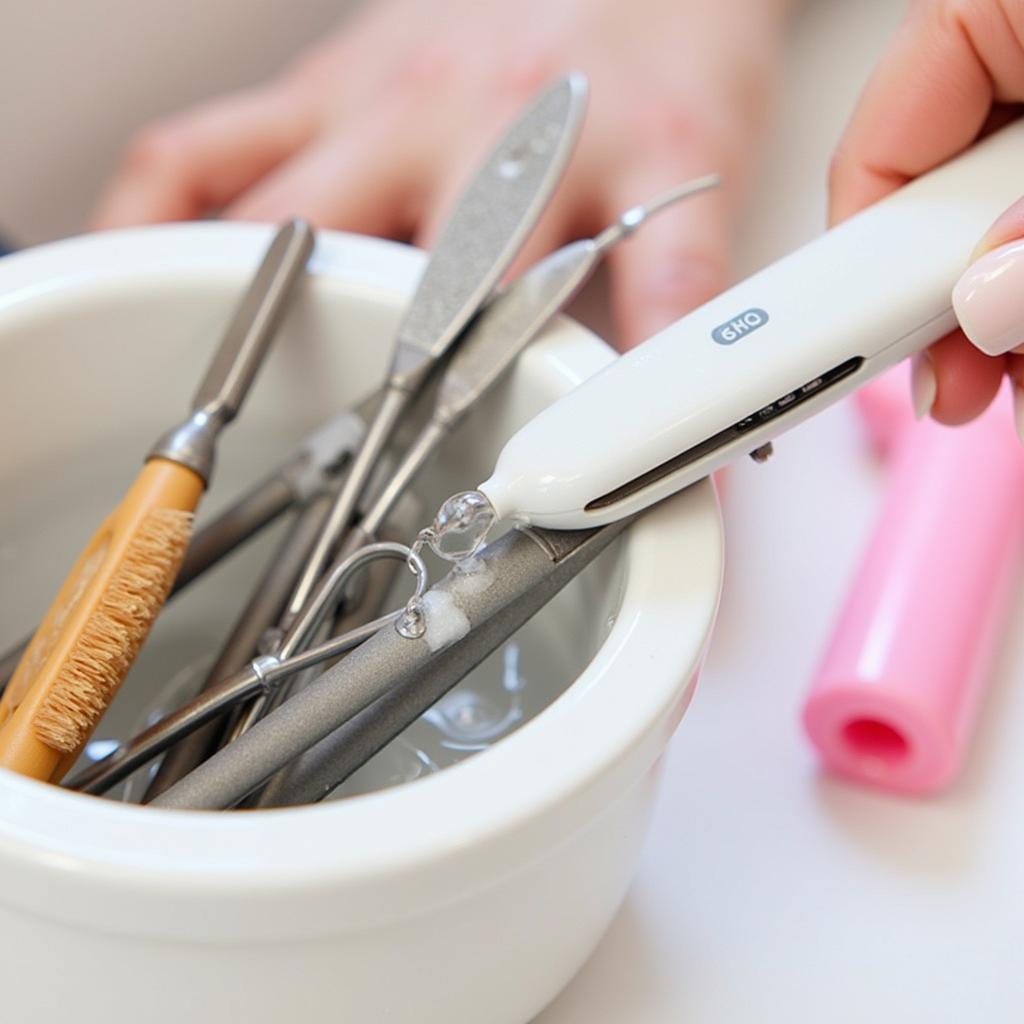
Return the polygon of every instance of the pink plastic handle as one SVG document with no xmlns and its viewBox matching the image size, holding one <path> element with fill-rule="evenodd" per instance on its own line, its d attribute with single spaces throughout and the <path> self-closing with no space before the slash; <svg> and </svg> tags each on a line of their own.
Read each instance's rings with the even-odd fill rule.
<svg viewBox="0 0 1024 1024">
<path fill-rule="evenodd" d="M 854 780 L 905 793 L 929 793 L 949 783 L 960 768 L 1020 567 L 1024 530 L 1024 451 L 1017 440 L 1004 394 L 990 411 L 968 426 L 947 429 L 929 421 L 908 425 L 881 391 L 860 408 L 876 418 L 874 440 L 880 446 L 886 424 L 899 435 L 891 448 L 890 482 L 879 522 L 844 606 L 804 708 L 804 725 L 828 768 Z"/>
</svg>

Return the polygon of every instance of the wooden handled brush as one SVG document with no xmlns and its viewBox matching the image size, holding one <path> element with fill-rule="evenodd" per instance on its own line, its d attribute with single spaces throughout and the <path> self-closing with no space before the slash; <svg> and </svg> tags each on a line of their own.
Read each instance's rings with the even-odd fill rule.
<svg viewBox="0 0 1024 1024">
<path fill-rule="evenodd" d="M 127 673 L 169 593 L 190 539 L 192 516 L 212 471 L 215 444 L 221 429 L 235 417 L 265 355 L 288 298 L 309 257 L 314 239 L 308 225 L 295 221 L 279 230 L 236 312 L 195 397 L 189 418 L 160 438 L 121 504 L 108 516 L 74 566 L 32 640 L 0 700 L 0 767 L 57 783 L 76 760 Z"/>
</svg>

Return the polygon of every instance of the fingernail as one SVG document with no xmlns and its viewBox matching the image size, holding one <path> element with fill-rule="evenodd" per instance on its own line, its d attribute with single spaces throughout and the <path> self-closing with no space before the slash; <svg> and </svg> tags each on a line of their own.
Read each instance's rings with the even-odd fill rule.
<svg viewBox="0 0 1024 1024">
<path fill-rule="evenodd" d="M 915 354 L 912 360 L 911 385 L 913 409 L 917 420 L 923 419 L 930 411 L 935 401 L 937 394 L 937 381 L 930 354 L 926 351 Z"/>
<path fill-rule="evenodd" d="M 1024 344 L 1024 240 L 1017 240 L 993 250 L 980 258 L 967 269 L 954 287 L 952 295 L 953 309 L 966 335 L 975 346 L 988 355 L 997 356 Z"/>
<path fill-rule="evenodd" d="M 1024 387 L 1014 381 L 1012 390 L 1013 396 L 1014 418 L 1017 435 L 1022 445 L 1024 445 Z"/>
</svg>

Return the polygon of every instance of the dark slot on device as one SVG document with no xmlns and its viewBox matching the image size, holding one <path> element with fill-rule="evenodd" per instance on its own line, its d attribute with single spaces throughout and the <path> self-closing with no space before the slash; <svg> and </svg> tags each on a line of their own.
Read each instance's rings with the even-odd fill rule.
<svg viewBox="0 0 1024 1024">
<path fill-rule="evenodd" d="M 858 356 L 847 360 L 711 437 L 610 492 L 589 502 L 585 507 L 586 512 L 608 507 L 644 489 L 651 484 L 702 458 L 709 453 L 722 447 L 751 430 L 770 421 L 816 395 L 826 388 L 857 371 L 865 360 Z"/>
</svg>

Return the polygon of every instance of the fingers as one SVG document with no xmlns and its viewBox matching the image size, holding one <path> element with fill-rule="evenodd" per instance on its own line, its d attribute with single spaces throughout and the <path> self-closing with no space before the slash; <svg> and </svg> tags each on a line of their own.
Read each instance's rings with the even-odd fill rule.
<svg viewBox="0 0 1024 1024">
<path fill-rule="evenodd" d="M 834 157 L 830 180 L 830 220 L 839 221 L 969 146 L 990 125 L 994 104 L 1024 100 L 1024 7 L 1003 4 L 919 0 L 911 10 L 864 92 Z M 972 345 L 962 331 L 955 332 L 915 360 L 915 402 L 920 413 L 926 411 L 945 424 L 963 423 L 984 410 L 996 393 L 1008 360 L 984 354 L 1000 352 L 1023 338 L 1024 308 L 1015 314 L 1011 295 L 976 287 L 990 267 L 976 264 L 956 287 L 953 304 L 971 339 L 986 351 Z M 1024 210 L 1014 210 L 994 225 L 979 248 L 988 250 L 1024 233 Z M 1021 264 L 1021 281 L 1024 285 L 1024 260 Z M 1006 330 L 1011 321 L 1017 332 Z"/>
<path fill-rule="evenodd" d="M 717 189 L 691 197 L 651 219 L 634 237 L 618 245 L 609 255 L 612 285 L 612 305 L 617 331 L 617 347 L 624 350 L 634 347 L 717 294 L 727 283 L 726 269 L 729 255 L 730 223 L 733 200 L 727 182 Z M 680 159 L 671 165 L 652 170 L 649 174 L 627 176 L 611 190 L 607 214 L 609 221 L 616 219 L 623 211 L 679 183 L 716 169 L 714 162 L 694 158 Z"/>
<path fill-rule="evenodd" d="M 234 219 L 278 221 L 298 215 L 317 226 L 392 237 L 408 237 L 418 216 L 428 181 L 422 141 L 414 126 L 396 123 L 396 112 L 383 108 L 372 116 L 364 115 L 317 141 L 267 175 L 227 209 L 225 214 Z"/>
<path fill-rule="evenodd" d="M 1007 364 L 1005 359 L 987 356 L 974 347 L 960 331 L 955 331 L 915 358 L 913 380 L 916 411 L 920 417 L 929 412 L 937 421 L 950 425 L 962 424 L 972 419 L 986 409 L 997 393 Z"/>
<path fill-rule="evenodd" d="M 1024 393 L 1024 356 L 1017 354 L 1011 354 L 1006 357 L 1008 375 L 1013 385 L 1017 395 Z M 1018 432 L 1020 433 L 1024 423 L 1018 424 Z M 1022 442 L 1024 442 L 1024 435 L 1022 435 Z"/>
<path fill-rule="evenodd" d="M 1016 358 L 1003 358 L 1002 354 L 1024 341 L 1024 247 L 1019 240 L 1024 237 L 1024 199 L 1003 213 L 986 233 L 975 252 L 977 259 L 954 287 L 953 306 L 964 330 L 955 331 L 918 358 L 915 368 L 915 397 L 930 391 L 933 401 L 927 409 L 919 408 L 919 414 L 929 410 L 934 418 L 949 425 L 964 423 L 984 411 L 997 393 L 1003 373 L 1009 368 L 1018 389 L 1024 382 L 1021 362 Z"/>
<path fill-rule="evenodd" d="M 1020 351 L 1024 345 L 1024 199 L 1005 212 L 988 231 L 975 251 L 976 259 L 955 285 L 952 296 L 954 311 L 966 335 L 980 351 L 995 356 L 1014 350 Z"/>
<path fill-rule="evenodd" d="M 1013 11 L 1013 18 L 1023 24 L 1011 25 L 1002 5 L 995 3 L 960 3 L 920 2 L 914 5 L 864 92 L 834 157 L 830 185 L 830 218 L 835 223 L 967 147 L 979 134 L 994 103 L 1024 100 L 1024 56 L 1018 32 L 1024 28 L 1024 8 Z"/>
<path fill-rule="evenodd" d="M 980 242 L 974 253 L 975 260 L 988 252 L 1007 243 L 1024 238 L 1024 197 L 1015 203 L 994 222 Z"/>
<path fill-rule="evenodd" d="M 316 131 L 315 117 L 292 90 L 268 88 L 232 95 L 144 130 L 131 146 L 93 216 L 93 227 L 104 228 L 195 218 L 226 205 L 283 160 L 306 144 Z"/>
</svg>

